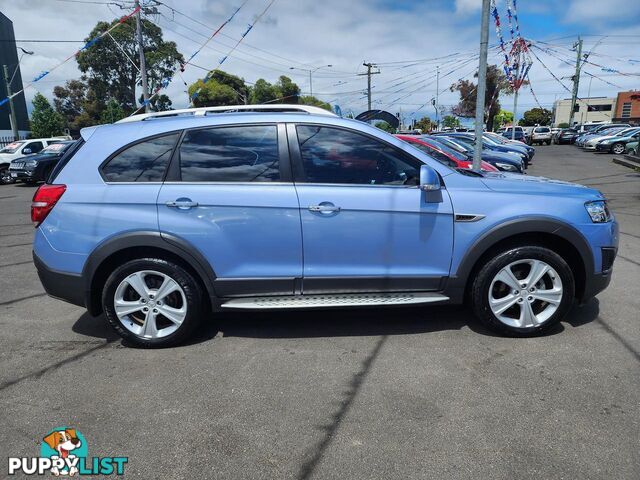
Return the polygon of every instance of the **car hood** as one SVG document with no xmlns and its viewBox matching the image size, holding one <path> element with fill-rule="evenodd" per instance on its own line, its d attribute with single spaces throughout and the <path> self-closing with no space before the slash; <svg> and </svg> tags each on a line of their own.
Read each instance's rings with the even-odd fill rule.
<svg viewBox="0 0 640 480">
<path fill-rule="evenodd" d="M 14 159 L 11 163 L 17 162 L 28 161 L 34 161 L 47 160 L 58 159 L 60 155 L 34 154 L 32 155 L 24 156 Z"/>
<path fill-rule="evenodd" d="M 525 193 L 551 195 L 557 195 L 581 197 L 592 200 L 604 198 L 603 194 L 598 190 L 578 184 L 564 181 L 535 176 L 506 173 L 503 172 L 499 174 L 486 173 L 482 181 L 489 189 L 500 192 Z"/>
<path fill-rule="evenodd" d="M 521 159 L 515 154 L 507 152 L 501 152 L 493 150 L 482 150 L 482 159 L 486 161 L 503 161 L 511 163 L 520 163 Z"/>
</svg>

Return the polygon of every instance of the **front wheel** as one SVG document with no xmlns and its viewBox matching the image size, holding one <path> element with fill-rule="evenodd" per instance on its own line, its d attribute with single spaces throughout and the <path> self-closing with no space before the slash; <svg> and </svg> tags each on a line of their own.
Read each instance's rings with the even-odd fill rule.
<svg viewBox="0 0 640 480">
<path fill-rule="evenodd" d="M 517 336 L 526 336 L 542 333 L 561 321 L 572 305 L 575 291 L 575 283 L 572 271 L 562 257 L 548 249 L 536 246 L 524 246 L 514 248 L 496 255 L 482 267 L 473 283 L 471 297 L 474 313 L 489 328 L 500 333 Z"/>
<path fill-rule="evenodd" d="M 115 270 L 106 281 L 102 296 L 103 309 L 109 322 L 119 335 L 137 346 L 146 347 L 163 347 L 175 345 L 187 339 L 201 319 L 203 312 L 203 295 L 198 283 L 183 267 L 165 260 L 154 258 L 146 258 L 129 261 Z"/>
<path fill-rule="evenodd" d="M 8 184 L 12 184 L 16 181 L 11 177 L 8 166 L 0 166 L 0 185 Z"/>
</svg>

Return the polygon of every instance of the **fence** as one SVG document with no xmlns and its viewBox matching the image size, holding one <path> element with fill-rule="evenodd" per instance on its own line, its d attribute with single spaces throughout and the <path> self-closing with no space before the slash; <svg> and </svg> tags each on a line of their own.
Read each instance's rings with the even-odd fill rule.
<svg viewBox="0 0 640 480">
<path fill-rule="evenodd" d="M 0 136 L 0 148 L 2 148 L 15 141 L 13 136 Z M 26 139 L 26 136 L 20 136 L 19 139 L 22 140 Z"/>
</svg>

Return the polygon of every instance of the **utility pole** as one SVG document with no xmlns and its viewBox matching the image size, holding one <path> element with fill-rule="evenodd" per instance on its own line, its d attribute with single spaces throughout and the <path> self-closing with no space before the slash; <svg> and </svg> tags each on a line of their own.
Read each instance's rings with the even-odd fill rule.
<svg viewBox="0 0 640 480">
<path fill-rule="evenodd" d="M 6 87 L 6 93 L 9 98 L 10 117 L 10 121 L 13 134 L 15 141 L 19 140 L 19 135 L 17 121 L 15 111 L 13 98 L 11 97 L 12 93 L 11 86 L 11 82 L 9 77 L 8 66 L 3 64 L 3 70 Z"/>
<path fill-rule="evenodd" d="M 573 86 L 570 112 L 569 123 L 570 127 L 574 126 L 573 125 L 574 113 L 579 87 L 579 83 L 582 64 L 581 62 L 583 41 L 579 36 L 578 39 L 574 46 L 577 50 L 576 70 L 573 79 Z"/>
<path fill-rule="evenodd" d="M 372 71 L 372 68 L 377 66 L 373 63 L 371 63 L 363 62 L 363 65 L 367 67 L 367 73 L 357 75 L 367 75 L 367 90 L 368 106 L 368 110 L 371 110 L 371 75 L 380 73 L 380 71 Z"/>
<path fill-rule="evenodd" d="M 481 168 L 481 155 L 483 143 L 482 139 L 484 120 L 486 85 L 486 76 L 488 48 L 489 26 L 490 4 L 490 0 L 483 0 L 482 4 L 480 42 L 480 50 L 477 91 L 475 127 L 475 139 L 473 163 L 473 169 L 479 171 Z"/>
<path fill-rule="evenodd" d="M 137 39 L 138 43 L 140 63 L 140 67 L 144 104 L 145 102 L 145 113 L 150 111 L 148 86 L 147 77 L 146 63 L 143 48 L 143 39 L 140 12 L 140 4 L 139 0 L 135 0 L 135 7 L 138 9 L 135 16 L 136 20 Z"/>
<path fill-rule="evenodd" d="M 516 88 L 514 94 L 513 116 L 512 127 L 512 133 L 511 131 L 512 140 L 515 140 L 515 134 L 516 120 L 517 108 L 518 96 L 519 88 Z M 515 78 L 517 79 L 519 78 L 520 70 L 520 65 L 519 61 L 516 67 L 516 74 Z"/>
<path fill-rule="evenodd" d="M 436 130 L 439 131 L 439 79 L 439 66 L 437 66 L 436 91 L 436 103 L 435 107 L 436 111 Z"/>
</svg>

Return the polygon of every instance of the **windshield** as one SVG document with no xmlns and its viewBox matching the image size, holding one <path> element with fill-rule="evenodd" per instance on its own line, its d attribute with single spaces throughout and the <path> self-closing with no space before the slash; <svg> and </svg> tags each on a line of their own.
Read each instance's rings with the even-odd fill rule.
<svg viewBox="0 0 640 480">
<path fill-rule="evenodd" d="M 460 161 L 468 161 L 468 157 L 462 153 L 438 141 L 438 139 L 429 139 L 433 146 L 439 149 L 450 156 Z"/>
<path fill-rule="evenodd" d="M 435 137 L 426 137 L 426 139 L 431 140 L 435 140 L 441 144 L 445 145 L 458 152 L 462 153 L 466 153 L 473 152 L 471 148 L 462 143 L 457 142 L 452 139 L 448 137 L 440 136 Z"/>
<path fill-rule="evenodd" d="M 604 136 L 607 135 L 616 135 L 621 132 L 627 129 L 627 127 L 614 127 L 616 128 L 611 128 L 603 130 L 597 133 Z"/>
<path fill-rule="evenodd" d="M 68 143 L 55 143 L 46 147 L 40 152 L 38 152 L 42 155 L 58 155 L 62 153 L 70 144 Z"/>
<path fill-rule="evenodd" d="M 20 147 L 26 143 L 27 142 L 21 141 L 17 142 L 13 142 L 9 144 L 5 147 L 0 150 L 0 153 L 15 153 Z"/>
<path fill-rule="evenodd" d="M 510 143 L 506 138 L 500 135 L 491 132 L 487 132 L 485 138 L 490 138 L 496 142 L 502 144 L 506 144 Z"/>
</svg>

